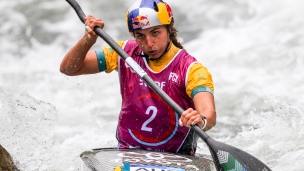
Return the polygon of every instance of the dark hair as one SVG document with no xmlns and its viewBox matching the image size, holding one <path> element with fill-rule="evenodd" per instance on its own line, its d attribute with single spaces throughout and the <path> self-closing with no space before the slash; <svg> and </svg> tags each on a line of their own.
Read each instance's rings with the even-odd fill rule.
<svg viewBox="0 0 304 171">
<path fill-rule="evenodd" d="M 167 24 L 168 33 L 169 31 L 169 36 L 173 44 L 177 47 L 181 49 L 183 49 L 183 47 L 181 43 L 177 40 L 177 30 L 174 26 L 174 20 L 172 17 L 172 20 L 170 24 L 168 26 Z"/>
</svg>

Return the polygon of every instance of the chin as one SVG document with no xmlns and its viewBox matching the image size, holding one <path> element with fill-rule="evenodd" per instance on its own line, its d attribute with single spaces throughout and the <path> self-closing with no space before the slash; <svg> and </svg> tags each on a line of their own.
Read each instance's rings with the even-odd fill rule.
<svg viewBox="0 0 304 171">
<path fill-rule="evenodd" d="M 150 59 L 157 59 L 157 57 L 153 56 L 149 56 Z"/>
</svg>

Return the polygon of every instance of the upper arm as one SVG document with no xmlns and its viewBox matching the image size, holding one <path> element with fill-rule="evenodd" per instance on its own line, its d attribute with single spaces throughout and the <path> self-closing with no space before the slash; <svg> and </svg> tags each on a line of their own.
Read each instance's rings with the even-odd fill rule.
<svg viewBox="0 0 304 171">
<path fill-rule="evenodd" d="M 77 71 L 75 75 L 88 74 L 93 74 L 104 71 L 107 73 L 109 73 L 113 71 L 118 69 L 118 57 L 119 57 L 118 53 L 113 50 L 110 46 L 104 46 L 101 51 L 90 50 L 87 54 L 84 61 L 83 66 Z M 122 47 L 125 41 L 118 41 L 117 44 L 121 47 Z"/>
<path fill-rule="evenodd" d="M 192 98 L 198 93 L 201 92 L 208 92 L 212 94 L 214 93 L 214 87 L 213 83 L 212 76 L 205 66 L 204 68 L 204 66 L 200 63 L 199 64 L 198 62 L 191 65 L 187 74 L 186 92 L 189 97 Z"/>
</svg>

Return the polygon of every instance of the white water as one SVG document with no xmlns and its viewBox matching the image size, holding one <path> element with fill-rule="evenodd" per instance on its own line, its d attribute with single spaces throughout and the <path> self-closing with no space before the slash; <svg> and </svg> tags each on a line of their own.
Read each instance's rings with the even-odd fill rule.
<svg viewBox="0 0 304 171">
<path fill-rule="evenodd" d="M 304 161 L 304 102 L 303 98 L 304 90 L 303 82 L 304 74 L 302 70 L 304 66 L 304 2 L 300 0 L 270 0 L 266 1 L 258 0 L 241 1 L 237 0 L 222 1 L 206 0 L 195 0 L 185 4 L 181 1 L 168 0 L 172 5 L 179 34 L 184 43 L 185 48 L 208 68 L 213 75 L 218 119 L 217 126 L 207 133 L 213 138 L 239 148 L 255 156 L 271 167 L 274 171 L 289 170 L 304 170 L 301 165 Z M 59 71 L 60 62 L 66 52 L 83 35 L 84 27 L 74 12 L 65 1 L 47 0 L 0 0 L 0 7 L 0 112 L 0 142 L 13 156 L 20 168 L 27 171 L 41 170 L 54 171 L 80 170 L 81 161 L 78 156 L 83 151 L 94 148 L 116 146 L 115 132 L 120 103 L 119 87 L 116 73 L 74 77 L 63 76 Z M 105 31 L 116 40 L 130 38 L 125 25 L 125 11 L 132 1 L 108 1 L 78 0 L 84 11 L 102 18 L 106 24 Z M 209 153 L 204 143 L 199 142 L 199 153 Z M 99 40 L 94 48 L 104 45 L 103 41 Z"/>
</svg>

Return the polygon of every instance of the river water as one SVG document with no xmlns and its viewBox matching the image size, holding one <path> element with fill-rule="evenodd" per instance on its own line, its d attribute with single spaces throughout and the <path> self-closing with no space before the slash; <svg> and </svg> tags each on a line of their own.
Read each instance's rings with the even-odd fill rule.
<svg viewBox="0 0 304 171">
<path fill-rule="evenodd" d="M 217 112 L 217 126 L 206 133 L 212 138 L 239 148 L 260 159 L 275 171 L 288 170 L 303 170 L 304 154 L 304 85 L 304 50 L 304 1 L 300 0 L 249 0 L 245 1 L 237 0 L 216 1 L 212 0 L 194 0 L 190 2 L 166 0 L 171 4 L 178 30 L 179 39 L 183 42 L 185 49 L 207 67 L 212 74 L 215 85 L 215 97 Z M 0 143 L 10 152 L 20 168 L 27 171 L 68 171 L 81 170 L 80 152 L 94 148 L 116 146 L 115 132 L 120 104 L 120 97 L 117 73 L 72 77 L 65 76 L 59 72 L 59 65 L 66 52 L 83 35 L 84 26 L 65 0 L 0 0 L 0 115 Z M 127 31 L 125 24 L 125 11 L 133 1 L 78 0 L 85 13 L 101 17 L 106 23 L 104 30 L 117 41 L 132 38 Z M 204 143 L 200 140 L 198 152 L 207 154 L 208 150 Z M 97 49 L 106 44 L 100 39 L 93 48 Z"/>
</svg>

